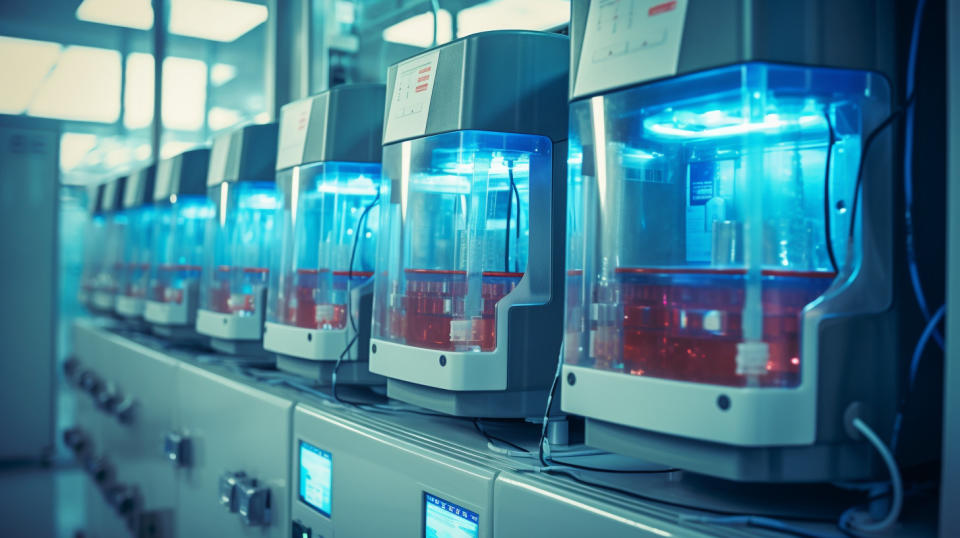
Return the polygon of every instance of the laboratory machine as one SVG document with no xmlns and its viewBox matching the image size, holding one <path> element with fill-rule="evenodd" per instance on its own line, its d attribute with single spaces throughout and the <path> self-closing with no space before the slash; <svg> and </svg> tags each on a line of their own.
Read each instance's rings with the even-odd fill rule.
<svg viewBox="0 0 960 538">
<path fill-rule="evenodd" d="M 211 347 L 223 353 L 252 357 L 263 355 L 261 343 L 270 262 L 276 237 L 276 222 L 281 199 L 273 179 L 277 148 L 277 123 L 244 126 L 218 137 L 212 147 L 206 185 L 208 202 L 214 209 L 212 218 L 207 220 L 203 241 L 203 266 L 199 289 L 199 307 L 196 318 L 196 331 L 210 338 Z"/>
<path fill-rule="evenodd" d="M 380 217 L 370 353 L 370 371 L 388 377 L 388 396 L 446 413 L 463 416 L 514 417 L 543 417 L 547 391 L 554 374 L 562 335 L 568 59 L 570 41 L 563 35 L 526 31 L 500 31 L 475 34 L 441 46 L 389 67 L 383 143 L 384 181 L 380 196 Z"/>
<path fill-rule="evenodd" d="M 105 219 L 102 212 L 101 203 L 104 187 L 102 183 L 86 187 L 88 217 L 84 226 L 84 232 L 83 265 L 79 289 L 77 298 L 79 303 L 92 310 L 93 306 L 92 302 L 95 286 L 95 280 L 102 264 L 102 251 L 105 228 Z"/>
<path fill-rule="evenodd" d="M 285 105 L 281 112 L 276 183 L 283 193 L 282 236 L 280 251 L 273 259 L 263 348 L 277 355 L 277 368 L 327 384 L 332 378 L 333 368 L 337 368 L 338 382 L 353 384 L 383 384 L 383 378 L 370 374 L 368 366 L 369 335 L 375 248 L 379 213 L 376 204 L 380 189 L 384 86 L 372 84 L 342 85 L 312 97 Z"/>
<path fill-rule="evenodd" d="M 892 3 L 850 2 L 829 11 L 810 11 L 800 4 L 763 10 L 765 2 L 620 2 L 578 1 L 573 3 L 567 282 L 562 410 L 587 417 L 586 440 L 589 445 L 692 471 L 733 480 L 759 482 L 848 480 L 887 476 L 877 454 L 857 429 L 858 420 L 889 440 L 902 387 L 894 288 L 893 167 L 891 136 L 877 136 L 871 150 L 866 143 L 892 112 L 892 40 L 886 39 Z M 836 45 L 815 48 L 813 39 Z"/>
<path fill-rule="evenodd" d="M 175 338 L 191 339 L 195 337 L 194 326 L 198 304 L 198 291 L 203 259 L 203 236 L 207 221 L 214 215 L 215 207 L 206 196 L 206 182 L 211 150 L 203 148 L 186 151 L 174 157 L 163 160 L 158 164 L 153 195 L 154 207 L 153 243 L 144 318 L 158 335 Z"/>
<path fill-rule="evenodd" d="M 126 219 L 126 233 L 123 241 L 115 306 L 116 314 L 127 319 L 142 319 L 149 278 L 149 274 L 154 227 L 153 193 L 155 184 L 156 165 L 149 165 L 127 176 L 123 197 L 123 212 Z"/>
<path fill-rule="evenodd" d="M 122 208 L 124 190 L 127 178 L 123 176 L 104 183 L 100 205 L 105 221 L 104 228 L 103 245 L 99 270 L 94 279 L 93 288 L 92 304 L 95 311 L 105 314 L 113 314 L 120 276 L 122 269 L 122 255 L 124 240 L 127 230 L 128 219 Z"/>
</svg>

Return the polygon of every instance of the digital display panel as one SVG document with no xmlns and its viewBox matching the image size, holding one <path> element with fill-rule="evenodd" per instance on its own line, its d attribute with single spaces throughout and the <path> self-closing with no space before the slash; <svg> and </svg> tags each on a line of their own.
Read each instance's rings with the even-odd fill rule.
<svg viewBox="0 0 960 538">
<path fill-rule="evenodd" d="M 326 516 L 331 517 L 332 493 L 332 455 L 328 452 L 303 441 L 299 442 L 299 499 Z"/>
<path fill-rule="evenodd" d="M 479 538 L 479 518 L 478 514 L 455 504 L 424 492 L 424 538 Z"/>
</svg>

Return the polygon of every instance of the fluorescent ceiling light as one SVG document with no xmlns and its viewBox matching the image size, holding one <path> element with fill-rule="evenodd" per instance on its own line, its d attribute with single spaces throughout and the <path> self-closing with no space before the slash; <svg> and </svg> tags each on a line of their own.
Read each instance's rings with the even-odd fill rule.
<svg viewBox="0 0 960 538">
<path fill-rule="evenodd" d="M 128 129 L 135 129 L 147 127 L 152 123 L 154 103 L 154 59 L 152 54 L 142 53 L 132 53 L 127 56 L 124 98 L 124 126 Z"/>
<path fill-rule="evenodd" d="M 218 131 L 235 125 L 241 121 L 241 115 L 237 110 L 220 107 L 213 107 L 208 111 L 207 121 L 209 128 L 213 131 Z"/>
<path fill-rule="evenodd" d="M 266 21 L 268 16 L 267 6 L 230 0 L 178 0 L 171 3 L 171 13 L 169 25 L 169 31 L 174 34 L 223 42 L 232 42 Z"/>
<path fill-rule="evenodd" d="M 434 21 L 432 12 L 426 12 L 404 20 L 384 29 L 381 35 L 384 41 L 409 45 L 423 48 L 430 47 L 433 43 L 433 29 Z M 449 11 L 442 9 L 438 11 L 437 24 L 437 43 L 442 44 L 452 40 L 452 17 Z"/>
<path fill-rule="evenodd" d="M 227 83 L 236 77 L 237 73 L 237 69 L 234 65 L 222 63 L 216 63 L 212 65 L 210 75 L 211 84 L 215 87 L 219 87 Z"/>
<path fill-rule="evenodd" d="M 153 26 L 154 14 L 150 2 L 146 0 L 84 0 L 75 12 L 78 20 L 137 29 L 142 30 L 150 30 Z"/>
<path fill-rule="evenodd" d="M 491 0 L 460 11 L 457 18 L 457 38 L 484 31 L 510 29 L 544 30 L 568 23 L 570 15 L 570 0 Z"/>
<path fill-rule="evenodd" d="M 38 90 L 27 111 L 28 115 L 70 120 L 113 123 L 119 119 L 120 105 L 121 58 L 117 51 L 105 49 L 76 46 L 70 46 L 64 49 L 56 66 Z"/>
<path fill-rule="evenodd" d="M 205 116 L 207 67 L 205 62 L 198 60 L 176 57 L 166 57 L 163 64 L 162 107 L 162 118 L 164 127 L 174 129 L 194 131 L 202 128 Z"/>
<path fill-rule="evenodd" d="M 178 155 L 186 151 L 199 146 L 200 145 L 194 142 L 171 141 L 163 143 L 160 149 L 160 159 L 167 159 Z"/>
<path fill-rule="evenodd" d="M 0 72 L 5 74 L 4 81 L 0 86 L 0 113 L 17 115 L 23 113 L 30 104 L 32 98 L 55 64 L 61 53 L 61 47 L 58 43 L 0 37 Z"/>
<path fill-rule="evenodd" d="M 172 0 L 170 4 L 170 18 L 168 22 L 168 31 L 173 34 L 224 42 L 232 42 L 267 20 L 269 10 L 263 5 L 232 0 Z M 144 30 L 153 28 L 154 14 L 149 0 L 83 0 L 76 12 L 77 19 L 84 21 Z"/>
<path fill-rule="evenodd" d="M 137 146 L 134 151 L 134 155 L 137 161 L 146 161 L 150 159 L 152 149 L 150 144 L 145 143 Z"/>
</svg>

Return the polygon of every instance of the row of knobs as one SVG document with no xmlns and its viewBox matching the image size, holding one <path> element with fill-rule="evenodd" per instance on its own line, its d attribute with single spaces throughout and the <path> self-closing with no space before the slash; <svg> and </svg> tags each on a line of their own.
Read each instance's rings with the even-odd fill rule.
<svg viewBox="0 0 960 538">
<path fill-rule="evenodd" d="M 113 507 L 117 514 L 132 528 L 135 524 L 140 506 L 140 495 L 137 486 L 116 482 L 114 465 L 104 456 L 96 457 L 93 448 L 89 435 L 80 428 L 74 427 L 63 431 L 63 442 L 67 447 L 81 463 L 93 481 L 97 485 L 108 504 Z"/>
<path fill-rule="evenodd" d="M 129 425 L 134 421 L 137 404 L 136 399 L 130 396 L 124 396 L 120 390 L 112 383 L 106 382 L 92 370 L 83 368 L 77 359 L 71 358 L 64 362 L 64 373 L 68 382 L 89 395 L 100 410 L 113 417 L 122 424 Z"/>
</svg>

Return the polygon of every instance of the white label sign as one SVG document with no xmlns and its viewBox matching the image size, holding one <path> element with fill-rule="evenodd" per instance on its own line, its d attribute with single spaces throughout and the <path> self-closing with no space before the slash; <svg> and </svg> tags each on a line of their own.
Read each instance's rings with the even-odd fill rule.
<svg viewBox="0 0 960 538">
<path fill-rule="evenodd" d="M 310 98 L 288 104 L 281 109 L 280 130 L 278 140 L 278 145 L 276 169 L 281 170 L 301 163 L 303 156 L 308 128 L 314 99 Z"/>
<path fill-rule="evenodd" d="M 676 74 L 687 4 L 687 0 L 593 0 L 590 5 L 574 90 L 574 98 L 599 92 L 604 90 Z"/>
<path fill-rule="evenodd" d="M 431 51 L 399 64 L 396 74 L 389 115 L 387 119 L 384 142 L 389 142 L 424 135 L 433 91 L 440 51 Z"/>
</svg>

